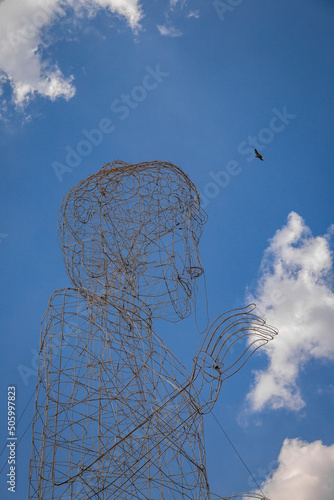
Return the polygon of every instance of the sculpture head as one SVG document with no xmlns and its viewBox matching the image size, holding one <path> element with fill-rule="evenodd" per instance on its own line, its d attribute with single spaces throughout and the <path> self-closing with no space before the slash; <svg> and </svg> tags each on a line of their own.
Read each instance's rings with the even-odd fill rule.
<svg viewBox="0 0 334 500">
<path fill-rule="evenodd" d="M 173 164 L 156 161 L 131 165 L 118 161 L 106 165 L 97 173 L 80 182 L 64 199 L 59 214 L 59 238 L 68 275 L 74 286 L 104 297 L 143 303 L 150 307 L 153 317 L 170 316 L 171 311 L 180 318 L 187 316 L 191 311 L 197 289 L 197 278 L 203 273 L 198 250 L 202 226 L 207 218 L 201 209 L 198 191 L 185 173 Z"/>
</svg>

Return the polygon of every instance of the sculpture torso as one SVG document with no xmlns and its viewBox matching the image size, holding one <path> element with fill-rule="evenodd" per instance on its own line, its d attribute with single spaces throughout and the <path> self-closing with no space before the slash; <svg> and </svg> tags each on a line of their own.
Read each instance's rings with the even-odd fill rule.
<svg viewBox="0 0 334 500">
<path fill-rule="evenodd" d="M 184 389 L 189 380 L 184 368 L 150 327 L 150 318 L 139 318 L 136 310 L 131 311 L 129 303 L 123 311 L 119 304 L 116 308 L 103 300 L 92 300 L 78 290 L 68 289 L 54 293 L 44 320 L 43 357 L 46 361 L 39 374 L 45 382 L 40 390 L 39 403 L 41 416 L 35 430 L 35 446 L 40 440 L 49 452 L 40 466 L 36 463 L 36 476 L 33 481 L 40 498 L 89 498 L 93 491 L 99 499 L 151 499 L 208 498 L 208 492 L 202 436 L 201 416 L 196 412 Z M 77 496 L 71 497 L 73 490 Z"/>
</svg>

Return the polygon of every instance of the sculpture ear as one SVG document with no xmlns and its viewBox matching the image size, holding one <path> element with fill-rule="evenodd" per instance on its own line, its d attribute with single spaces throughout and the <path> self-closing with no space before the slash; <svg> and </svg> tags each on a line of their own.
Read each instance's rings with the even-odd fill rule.
<svg viewBox="0 0 334 500">
<path fill-rule="evenodd" d="M 223 315 L 219 316 L 211 326 L 206 340 L 209 340 L 205 349 L 215 359 L 219 360 L 219 369 L 223 380 L 225 380 L 240 370 L 253 353 L 262 346 L 268 343 L 278 333 L 276 329 L 266 324 L 265 320 L 252 313 L 255 308 L 255 304 L 251 304 L 243 308 L 229 311 Z"/>
</svg>

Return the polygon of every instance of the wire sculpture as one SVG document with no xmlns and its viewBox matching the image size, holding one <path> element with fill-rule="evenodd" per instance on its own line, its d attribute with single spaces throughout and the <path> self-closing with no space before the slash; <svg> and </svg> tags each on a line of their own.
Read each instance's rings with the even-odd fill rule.
<svg viewBox="0 0 334 500">
<path fill-rule="evenodd" d="M 133 165 L 117 161 L 103 166 L 99 172 L 80 182 L 64 199 L 59 212 L 59 239 L 67 272 L 73 287 L 56 291 L 51 297 L 42 327 L 30 473 L 29 499 L 171 500 L 182 499 L 204 500 L 223 498 L 210 493 L 206 470 L 202 415 L 211 411 L 218 397 L 222 382 L 237 372 L 254 352 L 273 338 L 277 332 L 253 313 L 255 304 L 222 314 L 209 328 L 197 353 L 190 375 L 152 328 L 153 323 L 158 317 L 176 321 L 189 315 L 194 305 L 198 277 L 204 272 L 197 249 L 206 214 L 201 210 L 199 195 L 194 185 L 183 171 L 170 163 L 155 161 Z M 243 494 L 243 498 L 265 498 L 259 494 Z"/>
</svg>

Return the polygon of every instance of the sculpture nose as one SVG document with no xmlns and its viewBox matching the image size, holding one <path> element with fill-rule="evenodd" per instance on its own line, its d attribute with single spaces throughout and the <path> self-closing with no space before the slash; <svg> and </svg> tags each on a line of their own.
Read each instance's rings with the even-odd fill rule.
<svg viewBox="0 0 334 500">
<path fill-rule="evenodd" d="M 195 279 L 202 275 L 204 271 L 202 267 L 197 265 L 198 266 L 192 266 L 189 268 L 189 272 L 191 277 L 191 279 Z"/>
<path fill-rule="evenodd" d="M 195 279 L 201 276 L 204 272 L 197 247 L 193 247 L 191 252 L 188 256 L 188 263 L 187 270 L 189 274 L 191 279 Z"/>
</svg>

